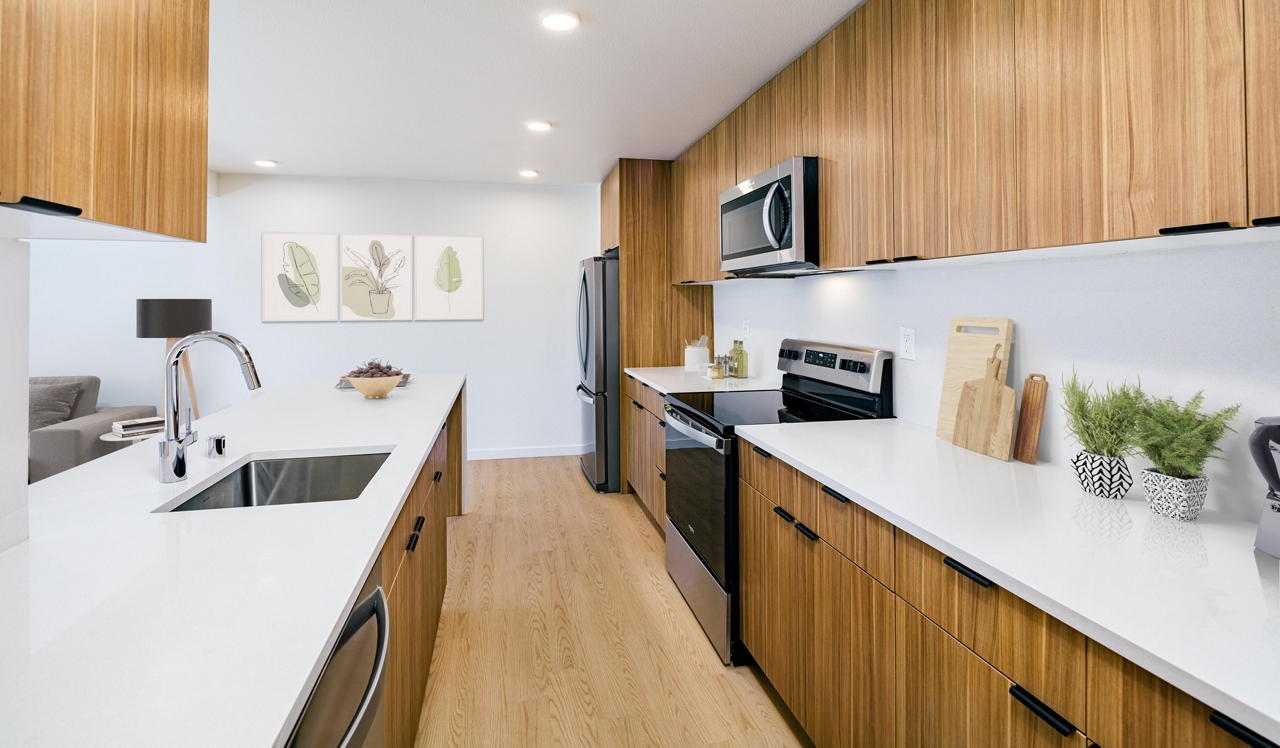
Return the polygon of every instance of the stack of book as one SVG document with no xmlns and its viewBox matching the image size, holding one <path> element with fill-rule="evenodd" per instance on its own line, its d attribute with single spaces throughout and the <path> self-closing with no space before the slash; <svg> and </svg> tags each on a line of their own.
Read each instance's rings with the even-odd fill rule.
<svg viewBox="0 0 1280 748">
<path fill-rule="evenodd" d="M 158 433 L 164 430 L 164 417 L 149 417 L 112 423 L 112 434 L 122 438 L 130 438 Z"/>
</svg>

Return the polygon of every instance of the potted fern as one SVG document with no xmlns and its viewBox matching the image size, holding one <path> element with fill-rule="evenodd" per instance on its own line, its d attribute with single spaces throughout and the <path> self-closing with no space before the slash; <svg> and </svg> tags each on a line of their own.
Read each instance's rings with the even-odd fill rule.
<svg viewBox="0 0 1280 748">
<path fill-rule="evenodd" d="M 1073 370 L 1072 377 L 1063 384 L 1063 408 L 1069 433 L 1083 449 L 1070 461 L 1082 490 L 1096 496 L 1113 499 L 1122 499 L 1134 483 L 1124 458 L 1134 451 L 1134 432 L 1139 409 L 1143 400 L 1140 388 L 1123 383 L 1117 387 L 1107 386 L 1105 392 L 1094 391 L 1092 384 L 1082 384 Z"/>
<path fill-rule="evenodd" d="M 1154 463 L 1154 468 L 1143 470 L 1141 477 L 1151 512 L 1181 521 L 1193 521 L 1197 519 L 1207 497 L 1208 481 L 1204 473 L 1205 464 L 1218 450 L 1217 443 L 1230 428 L 1229 423 L 1239 412 L 1241 406 L 1237 404 L 1213 413 L 1202 413 L 1203 393 L 1199 391 L 1182 407 L 1173 398 L 1157 399 L 1144 398 L 1136 424 L 1135 443 L 1144 455 Z"/>
</svg>

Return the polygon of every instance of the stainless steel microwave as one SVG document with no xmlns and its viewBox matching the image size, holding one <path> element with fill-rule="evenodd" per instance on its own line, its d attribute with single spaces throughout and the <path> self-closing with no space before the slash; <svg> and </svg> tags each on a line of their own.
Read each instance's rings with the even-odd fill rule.
<svg viewBox="0 0 1280 748">
<path fill-rule="evenodd" d="M 819 248 L 818 225 L 818 158 L 796 156 L 720 194 L 720 251 L 722 271 L 743 275 L 809 270 L 818 267 Z"/>
</svg>

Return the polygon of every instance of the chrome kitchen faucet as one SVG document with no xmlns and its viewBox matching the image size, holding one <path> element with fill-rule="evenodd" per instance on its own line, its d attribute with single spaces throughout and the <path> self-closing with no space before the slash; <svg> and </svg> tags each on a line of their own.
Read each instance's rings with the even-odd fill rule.
<svg viewBox="0 0 1280 748">
<path fill-rule="evenodd" d="M 227 346 L 237 357 L 248 389 L 255 390 L 261 387 L 251 355 L 245 346 L 233 336 L 215 331 L 206 331 L 191 334 L 180 340 L 168 353 L 165 364 L 164 405 L 165 430 L 164 438 L 159 445 L 160 467 L 160 482 L 171 483 L 187 480 L 186 448 L 195 443 L 198 434 L 191 429 L 191 411 L 187 408 L 180 430 L 178 421 L 181 415 L 179 365 L 188 348 L 197 342 L 206 341 L 215 341 Z"/>
</svg>

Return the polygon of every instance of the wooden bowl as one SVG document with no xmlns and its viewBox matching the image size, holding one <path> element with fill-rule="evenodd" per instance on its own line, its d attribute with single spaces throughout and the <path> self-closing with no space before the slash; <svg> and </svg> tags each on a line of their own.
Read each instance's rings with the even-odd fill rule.
<svg viewBox="0 0 1280 748">
<path fill-rule="evenodd" d="M 367 399 L 379 399 L 384 398 L 402 381 L 403 375 L 398 376 L 365 378 L 361 377 L 343 377 L 358 391 Z"/>
</svg>

